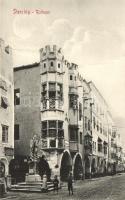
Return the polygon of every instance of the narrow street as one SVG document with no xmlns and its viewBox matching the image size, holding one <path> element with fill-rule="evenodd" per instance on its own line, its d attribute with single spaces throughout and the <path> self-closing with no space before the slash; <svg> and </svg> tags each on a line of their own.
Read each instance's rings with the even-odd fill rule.
<svg viewBox="0 0 125 200">
<path fill-rule="evenodd" d="M 66 185 L 64 185 L 57 195 L 52 192 L 45 194 L 47 193 L 23 193 L 9 192 L 6 197 L 2 198 L 4 199 L 27 200 L 42 200 L 40 199 L 47 200 L 52 199 L 52 200 L 56 199 L 57 200 L 68 200 L 66 199 L 73 200 L 84 200 L 82 199 L 91 200 L 124 200 L 125 198 L 125 174 L 117 174 L 119 175 L 103 177 L 95 179 L 88 180 L 82 181 L 78 181 L 74 183 L 74 195 L 68 196 L 68 193 Z"/>
</svg>

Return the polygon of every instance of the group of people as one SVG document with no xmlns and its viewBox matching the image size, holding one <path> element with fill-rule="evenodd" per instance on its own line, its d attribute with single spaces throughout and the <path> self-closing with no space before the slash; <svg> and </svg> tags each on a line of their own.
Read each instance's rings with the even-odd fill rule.
<svg viewBox="0 0 125 200">
<path fill-rule="evenodd" d="M 67 183 L 69 194 L 69 195 L 72 194 L 73 196 L 73 177 L 71 171 L 68 177 Z M 54 192 L 57 192 L 58 195 L 59 181 L 57 177 L 57 175 L 55 175 L 53 182 L 54 188 Z"/>
<path fill-rule="evenodd" d="M 69 195 L 72 194 L 73 196 L 73 177 L 71 171 L 68 177 L 67 182 L 67 183 L 69 194 Z M 53 182 L 54 190 L 54 194 L 56 192 L 58 195 L 59 184 L 59 180 L 57 175 L 55 175 Z M 42 190 L 43 192 L 47 192 L 47 176 L 45 175 L 43 175 L 43 179 Z"/>
</svg>

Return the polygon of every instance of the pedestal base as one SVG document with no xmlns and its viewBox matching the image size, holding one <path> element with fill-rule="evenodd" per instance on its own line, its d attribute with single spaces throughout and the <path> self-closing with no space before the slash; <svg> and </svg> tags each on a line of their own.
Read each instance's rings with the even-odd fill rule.
<svg viewBox="0 0 125 200">
<path fill-rule="evenodd" d="M 25 182 L 27 183 L 36 182 L 40 182 L 41 180 L 41 179 L 40 175 L 36 174 L 28 174 L 27 176 L 26 174 Z"/>
</svg>

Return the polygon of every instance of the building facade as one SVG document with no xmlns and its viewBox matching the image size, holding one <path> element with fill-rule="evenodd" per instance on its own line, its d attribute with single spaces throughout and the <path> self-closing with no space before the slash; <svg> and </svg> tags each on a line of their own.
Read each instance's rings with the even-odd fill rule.
<svg viewBox="0 0 125 200">
<path fill-rule="evenodd" d="M 15 108 L 15 160 L 14 162 L 19 176 L 20 171 L 26 173 L 28 169 L 28 161 L 31 156 L 31 142 L 33 137 L 36 136 L 39 138 L 38 158 L 37 169 L 41 177 L 46 173 L 48 178 L 52 177 L 56 174 L 61 177 L 62 180 L 66 180 L 70 171 L 72 171 L 75 179 L 80 179 L 84 177 L 89 177 L 90 175 L 103 174 L 107 172 L 110 151 L 109 144 L 109 138 L 112 137 L 112 129 L 110 134 L 108 133 L 109 123 L 112 127 L 112 121 L 108 123 L 108 107 L 105 101 L 97 89 L 92 82 L 88 82 L 82 78 L 78 71 L 78 66 L 65 60 L 61 50 L 56 45 L 52 46 L 47 46 L 44 48 L 40 49 L 40 63 L 35 63 L 31 65 L 23 66 L 14 69 L 14 90 L 15 96 L 14 100 Z M 16 167 L 23 164 L 20 163 L 23 163 L 24 168 Z"/>
<path fill-rule="evenodd" d="M 9 166 L 10 162 L 14 155 L 14 109 L 14 103 L 13 105 L 14 97 L 13 93 L 14 89 L 13 76 L 12 56 L 12 52 L 10 47 L 5 45 L 4 41 L 1 38 L 0 41 L 0 50 L 1 48 L 0 57 L 0 176 L 7 176 L 9 173 Z"/>
</svg>

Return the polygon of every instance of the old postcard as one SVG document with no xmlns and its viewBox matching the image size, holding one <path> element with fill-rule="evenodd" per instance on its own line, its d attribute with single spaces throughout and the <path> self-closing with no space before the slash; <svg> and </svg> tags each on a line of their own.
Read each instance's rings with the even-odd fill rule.
<svg viewBox="0 0 125 200">
<path fill-rule="evenodd" d="M 0 0 L 0 114 L 0 197 L 6 199 L 25 199 L 29 200 L 38 199 L 60 199 L 114 200 L 125 200 L 125 136 L 125 0 L 118 0 L 49 0 Z"/>
</svg>

